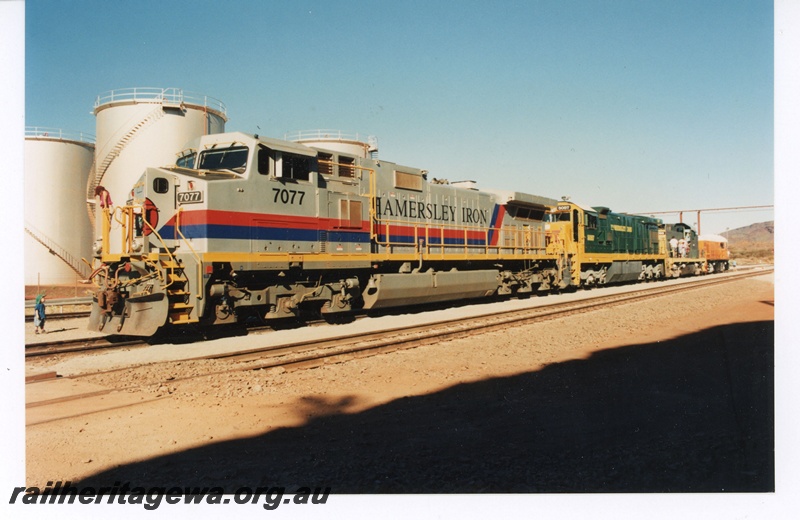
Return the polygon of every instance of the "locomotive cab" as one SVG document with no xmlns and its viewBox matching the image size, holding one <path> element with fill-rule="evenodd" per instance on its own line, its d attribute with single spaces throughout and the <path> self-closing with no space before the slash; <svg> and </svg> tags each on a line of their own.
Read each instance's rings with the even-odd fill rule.
<svg viewBox="0 0 800 520">
<path fill-rule="evenodd" d="M 697 233 L 687 224 L 681 223 L 663 224 L 661 228 L 663 241 L 662 248 L 665 253 L 668 276 L 675 277 L 697 275 L 707 271 L 706 260 L 700 249 Z"/>
<path fill-rule="evenodd" d="M 702 235 L 698 237 L 699 247 L 701 251 L 701 255 L 705 257 L 707 264 L 707 272 L 711 273 L 715 273 L 727 271 L 730 267 L 729 263 L 730 259 L 730 251 L 728 247 L 728 240 L 724 236 L 718 235 Z"/>
<path fill-rule="evenodd" d="M 573 203 L 566 201 L 560 201 L 555 208 L 551 209 L 548 218 L 548 242 L 552 251 L 562 249 L 572 254 L 577 254 L 579 245 L 582 238 L 582 227 L 580 224 L 583 220 L 583 211 L 581 207 Z"/>
<path fill-rule="evenodd" d="M 551 212 L 549 228 L 552 235 L 552 241 L 562 241 L 566 250 L 572 255 L 570 259 L 573 285 L 587 287 L 611 283 L 653 279 L 663 276 L 664 268 L 660 256 L 659 229 L 660 220 L 651 218 L 612 212 L 608 207 L 588 207 L 564 200 Z"/>
</svg>

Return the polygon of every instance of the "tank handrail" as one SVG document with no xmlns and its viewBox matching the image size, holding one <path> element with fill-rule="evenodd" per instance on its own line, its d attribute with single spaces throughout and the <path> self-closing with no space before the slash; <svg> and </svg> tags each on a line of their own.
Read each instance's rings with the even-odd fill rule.
<svg viewBox="0 0 800 520">
<path fill-rule="evenodd" d="M 223 116 L 227 117 L 226 107 L 223 102 L 215 98 L 201 94 L 187 91 L 179 88 L 134 87 L 112 90 L 98 95 L 94 104 L 95 110 L 103 105 L 121 102 L 135 101 L 179 104 L 186 103 L 198 105 L 220 112 Z"/>
<path fill-rule="evenodd" d="M 40 138 L 55 139 L 82 142 L 84 143 L 95 144 L 97 138 L 92 134 L 81 132 L 72 132 L 68 133 L 58 128 L 34 126 L 25 126 L 25 138 Z"/>
<path fill-rule="evenodd" d="M 332 129 L 315 129 L 313 130 L 300 130 L 288 132 L 284 134 L 284 140 L 289 141 L 315 140 L 348 141 L 354 141 L 366 144 L 372 144 L 375 140 L 375 136 L 356 133 L 346 133 L 340 130 Z"/>
</svg>

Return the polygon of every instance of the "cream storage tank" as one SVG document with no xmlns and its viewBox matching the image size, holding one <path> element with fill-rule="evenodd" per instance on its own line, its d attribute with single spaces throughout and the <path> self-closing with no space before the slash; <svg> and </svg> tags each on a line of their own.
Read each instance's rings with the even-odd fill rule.
<svg viewBox="0 0 800 520">
<path fill-rule="evenodd" d="M 24 154 L 24 225 L 25 285 L 74 285 L 89 274 L 89 268 L 80 258 L 91 259 L 92 229 L 85 208 L 85 188 L 94 156 L 95 140 L 94 135 L 77 133 L 65 133 L 59 129 L 36 127 L 27 127 L 25 131 Z"/>
<path fill-rule="evenodd" d="M 107 92 L 98 96 L 94 105 L 94 114 L 96 118 L 96 150 L 93 171 L 85 187 L 90 219 L 94 221 L 95 209 L 93 203 L 96 186 L 101 185 L 108 191 L 114 204 L 121 205 L 125 203 L 135 182 L 147 167 L 172 165 L 188 141 L 204 135 L 224 132 L 224 127 L 227 120 L 226 109 L 223 103 L 217 99 L 176 88 L 125 88 Z"/>
<path fill-rule="evenodd" d="M 306 145 L 312 147 L 321 148 L 337 152 L 341 152 L 360 157 L 365 158 L 369 157 L 374 159 L 378 159 L 378 149 L 377 138 L 373 136 L 365 136 L 358 134 L 347 134 L 337 130 L 319 130 L 304 130 L 291 132 L 284 134 L 284 139 Z"/>
</svg>

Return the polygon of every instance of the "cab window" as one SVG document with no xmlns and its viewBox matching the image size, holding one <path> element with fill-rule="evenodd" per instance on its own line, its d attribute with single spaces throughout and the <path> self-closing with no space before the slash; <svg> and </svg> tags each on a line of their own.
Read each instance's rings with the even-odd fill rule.
<svg viewBox="0 0 800 520">
<path fill-rule="evenodd" d="M 229 147 L 220 149 L 209 149 L 201 152 L 199 159 L 199 169 L 204 170 L 216 170 L 231 171 L 235 173 L 244 173 L 246 166 L 248 154 L 248 147 Z"/>
<path fill-rule="evenodd" d="M 271 170 L 270 167 L 274 160 L 274 156 L 271 150 L 263 145 L 259 145 L 257 155 L 257 169 L 259 174 L 264 175 L 269 175 Z"/>
<path fill-rule="evenodd" d="M 280 178 L 287 179 L 302 180 L 306 181 L 310 180 L 311 166 L 312 162 L 309 157 L 271 149 L 259 144 L 257 159 L 257 169 L 260 175 L 273 175 Z"/>
<path fill-rule="evenodd" d="M 308 181 L 310 177 L 310 162 L 309 157 L 282 152 L 281 163 L 281 177 L 291 179 Z"/>
<path fill-rule="evenodd" d="M 195 164 L 196 155 L 193 153 L 189 153 L 178 158 L 176 162 L 176 166 L 183 168 L 193 169 Z"/>
</svg>

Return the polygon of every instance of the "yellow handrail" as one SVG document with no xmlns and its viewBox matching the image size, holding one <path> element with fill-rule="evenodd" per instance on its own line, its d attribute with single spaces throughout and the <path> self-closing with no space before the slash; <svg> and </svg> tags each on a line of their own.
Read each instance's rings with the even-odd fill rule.
<svg viewBox="0 0 800 520">
<path fill-rule="evenodd" d="M 430 254 L 431 249 L 442 249 L 442 255 L 446 249 L 462 249 L 466 255 L 469 248 L 481 248 L 487 253 L 493 249 L 518 251 L 523 254 L 530 253 L 544 253 L 546 249 L 545 238 L 548 232 L 544 230 L 534 230 L 529 227 L 521 226 L 507 226 L 486 228 L 474 225 L 421 223 L 396 219 L 373 219 L 376 228 L 383 227 L 383 240 L 378 239 L 380 235 L 375 231 L 372 232 L 372 238 L 376 244 L 386 247 L 398 246 L 413 247 L 419 249 L 418 244 L 421 237 L 425 237 L 425 253 Z M 406 228 L 413 228 L 413 244 L 406 241 L 393 240 L 390 226 L 402 226 Z M 446 230 L 463 231 L 463 244 L 455 244 L 449 245 L 445 243 L 445 234 Z M 469 235 L 470 231 L 483 233 L 483 245 L 469 244 Z M 490 245 L 489 240 L 489 235 L 492 231 L 499 234 L 496 245 Z M 430 244 L 431 236 L 440 238 L 440 244 Z"/>
<path fill-rule="evenodd" d="M 175 230 L 180 236 L 182 240 L 189 248 L 197 263 L 197 291 L 196 298 L 201 300 L 203 296 L 201 291 L 202 285 L 202 261 L 201 259 L 180 229 L 180 216 L 184 207 L 180 207 L 176 214 L 176 219 Z"/>
<path fill-rule="evenodd" d="M 133 255 L 134 253 L 132 246 L 134 223 L 136 216 L 136 208 L 140 208 L 143 213 L 144 209 L 143 206 L 122 206 L 114 208 L 114 220 L 120 223 L 121 227 L 122 248 L 121 255 Z M 142 218 L 142 222 L 147 226 L 162 245 L 164 250 L 172 262 L 177 264 L 177 261 L 164 240 L 152 225 L 148 222 L 146 218 Z M 106 227 L 110 227 L 110 218 L 104 219 L 103 240 L 104 245 L 103 250 L 104 253 L 110 253 L 107 249 L 108 242 L 108 231 Z M 173 282 L 164 280 L 159 270 L 159 277 L 164 285 L 164 289 L 168 288 Z M 109 210 L 105 207 L 103 215 L 109 215 Z M 143 250 L 141 256 L 146 259 L 147 252 Z M 119 217 L 116 216 L 119 211 Z"/>
</svg>

